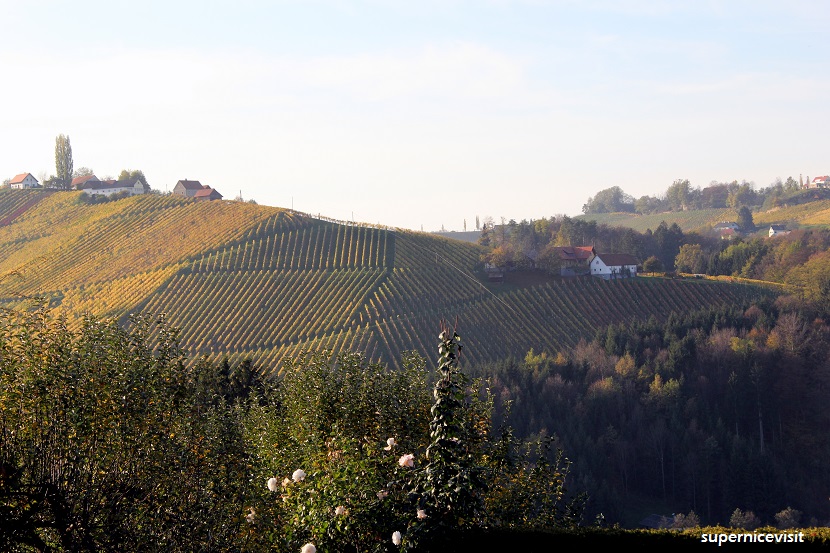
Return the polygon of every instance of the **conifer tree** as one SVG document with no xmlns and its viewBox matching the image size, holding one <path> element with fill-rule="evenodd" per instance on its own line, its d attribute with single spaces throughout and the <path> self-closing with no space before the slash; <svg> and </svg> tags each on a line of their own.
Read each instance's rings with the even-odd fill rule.
<svg viewBox="0 0 830 553">
<path fill-rule="evenodd" d="M 67 189 L 70 185 L 73 177 L 73 167 L 72 150 L 69 136 L 61 134 L 56 139 L 55 154 L 56 170 L 56 174 L 62 188 Z"/>
</svg>

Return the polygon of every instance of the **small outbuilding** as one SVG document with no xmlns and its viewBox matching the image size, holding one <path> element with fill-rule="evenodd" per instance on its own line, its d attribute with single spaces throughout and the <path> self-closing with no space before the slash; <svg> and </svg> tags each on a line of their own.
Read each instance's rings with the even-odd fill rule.
<svg viewBox="0 0 830 553">
<path fill-rule="evenodd" d="M 206 201 L 221 200 L 223 197 L 218 191 L 208 186 L 205 186 L 200 190 L 195 193 L 193 197 L 195 201 Z"/>
</svg>

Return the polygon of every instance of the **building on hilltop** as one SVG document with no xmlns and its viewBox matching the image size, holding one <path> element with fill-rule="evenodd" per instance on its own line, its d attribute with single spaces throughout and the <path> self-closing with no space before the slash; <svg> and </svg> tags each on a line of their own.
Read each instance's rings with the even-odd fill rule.
<svg viewBox="0 0 830 553">
<path fill-rule="evenodd" d="M 221 200 L 222 196 L 219 192 L 209 186 L 203 185 L 198 181 L 192 181 L 186 179 L 177 181 L 172 193 L 178 195 L 193 198 L 198 201 Z"/>
<path fill-rule="evenodd" d="M 808 182 L 808 188 L 830 188 L 830 176 L 820 176 L 816 177 L 810 182 Z"/>
<path fill-rule="evenodd" d="M 23 173 L 15 176 L 9 182 L 10 188 L 15 189 L 25 189 L 38 188 L 39 186 L 38 180 L 30 173 Z"/>
<path fill-rule="evenodd" d="M 144 194 L 146 190 L 145 184 L 139 179 L 131 179 L 120 181 L 111 180 L 101 181 L 97 179 L 91 181 L 91 179 L 80 185 L 80 189 L 87 195 L 104 195 L 109 196 L 116 193 L 127 192 L 131 195 L 137 195 Z"/>
<path fill-rule="evenodd" d="M 199 190 L 195 193 L 193 197 L 195 201 L 206 201 L 221 200 L 223 197 L 218 191 L 208 186 L 206 186 Z"/>
<path fill-rule="evenodd" d="M 74 190 L 80 190 L 86 187 L 87 183 L 93 184 L 93 183 L 102 182 L 94 175 L 88 175 L 76 177 L 71 181 L 70 189 Z"/>
<path fill-rule="evenodd" d="M 606 280 L 621 278 L 635 277 L 637 273 L 638 260 L 630 254 L 595 254 L 590 261 L 591 276 L 602 278 Z"/>
<path fill-rule="evenodd" d="M 179 195 L 189 197 L 193 197 L 200 190 L 204 188 L 202 184 L 198 181 L 192 181 L 185 179 L 177 182 L 172 192 L 175 195 Z"/>
</svg>

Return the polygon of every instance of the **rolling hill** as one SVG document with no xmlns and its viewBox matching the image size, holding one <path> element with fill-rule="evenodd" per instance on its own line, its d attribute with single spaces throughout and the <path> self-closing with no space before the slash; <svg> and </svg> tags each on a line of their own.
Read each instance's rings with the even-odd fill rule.
<svg viewBox="0 0 830 553">
<path fill-rule="evenodd" d="M 530 285 L 490 285 L 475 271 L 482 251 L 480 246 L 404 230 L 342 224 L 310 217 L 289 210 L 235 202 L 198 202 L 172 196 L 144 195 L 91 206 L 80 201 L 80 192 L 0 191 L 0 306 L 17 307 L 26 297 L 41 296 L 72 325 L 80 324 L 85 313 L 128 321 L 131 313 L 165 314 L 168 321 L 181 329 L 181 343 L 194 354 L 252 358 L 267 371 L 279 370 L 282 358 L 307 349 L 359 350 L 371 358 L 397 365 L 403 351 L 414 350 L 431 359 L 440 319 L 455 322 L 468 347 L 464 353 L 467 363 L 524 355 L 529 349 L 552 352 L 569 348 L 607 324 L 655 316 L 661 320 L 671 313 L 744 300 L 766 292 L 751 286 L 723 283 L 640 279 L 611 282 L 591 280 L 547 280 Z"/>
<path fill-rule="evenodd" d="M 738 221 L 736 209 L 727 208 L 725 209 L 707 209 L 658 213 L 643 215 L 632 213 L 607 213 L 580 215 L 576 218 L 613 226 L 627 227 L 643 233 L 648 229 L 654 230 L 664 220 L 668 226 L 676 222 L 684 232 L 710 228 L 722 221 Z M 753 210 L 753 219 L 757 228 L 775 224 L 784 224 L 790 228 L 805 227 L 825 227 L 830 225 L 830 199 L 818 198 L 812 201 L 777 207 L 767 210 Z"/>
</svg>

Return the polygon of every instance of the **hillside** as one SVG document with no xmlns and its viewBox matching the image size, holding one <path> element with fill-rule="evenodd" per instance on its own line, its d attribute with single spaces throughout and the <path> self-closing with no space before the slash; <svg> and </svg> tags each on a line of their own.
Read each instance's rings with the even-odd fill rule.
<svg viewBox="0 0 830 553">
<path fill-rule="evenodd" d="M 307 217 L 285 209 L 232 202 L 194 202 L 182 198 L 154 195 L 138 196 L 98 205 L 79 203 L 79 193 L 53 193 L 1 190 L 0 217 L 16 214 L 0 226 L 0 306 L 17 306 L 25 296 L 43 295 L 57 312 L 65 314 L 70 325 L 79 325 L 83 312 L 127 321 L 130 312 L 165 313 L 169 322 L 182 329 L 182 344 L 194 353 L 235 358 L 250 356 L 267 370 L 278 370 L 282 358 L 308 348 L 356 349 L 373 358 L 397 365 L 402 351 L 415 350 L 431 359 L 439 321 L 443 318 L 456 323 L 467 344 L 467 363 L 524 355 L 529 349 L 555 351 L 569 348 L 607 324 L 655 316 L 662 320 L 672 312 L 738 301 L 762 293 L 753 287 L 711 282 L 664 281 L 655 279 L 609 282 L 591 280 L 553 281 L 527 286 L 490 285 L 474 273 L 481 251 L 479 246 L 410 231 L 338 224 Z"/>
<path fill-rule="evenodd" d="M 656 213 L 644 215 L 629 213 L 608 213 L 581 215 L 575 218 L 602 224 L 632 228 L 639 232 L 645 232 L 648 228 L 653 230 L 664 220 L 668 226 L 676 222 L 684 232 L 699 230 L 712 227 L 722 221 L 738 221 L 737 210 L 728 209 L 709 209 Z M 756 225 L 784 224 L 790 227 L 813 227 L 830 225 L 830 199 L 819 199 L 794 205 L 776 207 L 768 210 L 753 210 L 753 219 Z"/>
</svg>

